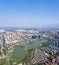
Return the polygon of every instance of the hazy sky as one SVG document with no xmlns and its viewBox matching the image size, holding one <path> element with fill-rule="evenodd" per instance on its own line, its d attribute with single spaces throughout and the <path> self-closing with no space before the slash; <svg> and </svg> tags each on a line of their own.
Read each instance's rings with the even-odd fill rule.
<svg viewBox="0 0 59 65">
<path fill-rule="evenodd" d="M 51 26 L 54 27 L 52 26 L 56 26 L 59 25 L 59 0 L 0 0 L 0 27 L 8 27 L 6 26 L 13 27 L 40 27 L 49 26 L 47 27 Z"/>
</svg>

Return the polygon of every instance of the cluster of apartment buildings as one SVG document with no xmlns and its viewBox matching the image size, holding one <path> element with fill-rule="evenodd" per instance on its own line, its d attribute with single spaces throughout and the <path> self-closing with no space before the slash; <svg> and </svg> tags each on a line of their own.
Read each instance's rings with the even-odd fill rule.
<svg viewBox="0 0 59 65">
<path fill-rule="evenodd" d="M 2 31 L 1 33 L 3 33 L 3 34 L 0 34 L 0 56 L 2 51 L 3 52 L 2 48 L 3 49 L 3 45 L 5 43 L 6 45 L 9 45 L 9 47 L 18 43 L 20 43 L 20 45 L 22 45 L 21 43 L 25 42 L 25 41 L 33 40 L 33 39 L 36 39 L 41 37 L 41 38 L 48 38 L 48 41 L 50 45 L 49 47 L 42 47 L 41 49 L 37 49 L 37 50 L 35 50 L 35 52 L 34 52 L 34 58 L 31 60 L 32 64 L 38 63 L 36 62 L 47 61 L 47 55 L 49 55 L 51 53 L 52 55 L 56 54 L 57 52 L 59 52 L 59 32 L 58 31 L 52 31 L 50 30 L 50 31 L 46 31 L 46 30 L 15 30 L 13 33 L 12 31 Z M 4 42 L 3 37 L 5 39 L 5 42 Z M 47 55 L 46 55 L 47 52 Z M 3 32 L 4 32 L 4 33 Z"/>
</svg>

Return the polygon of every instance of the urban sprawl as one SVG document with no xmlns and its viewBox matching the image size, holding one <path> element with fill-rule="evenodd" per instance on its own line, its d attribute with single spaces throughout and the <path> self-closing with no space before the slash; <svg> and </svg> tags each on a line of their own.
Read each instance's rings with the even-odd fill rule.
<svg viewBox="0 0 59 65">
<path fill-rule="evenodd" d="M 11 31 L 3 29 L 0 29 L 0 65 L 59 65 L 59 30 L 54 30 L 50 29 L 52 30 L 48 29 L 50 30 L 44 29 L 45 30 L 37 29 L 17 29 L 13 31 L 9 30 Z"/>
</svg>

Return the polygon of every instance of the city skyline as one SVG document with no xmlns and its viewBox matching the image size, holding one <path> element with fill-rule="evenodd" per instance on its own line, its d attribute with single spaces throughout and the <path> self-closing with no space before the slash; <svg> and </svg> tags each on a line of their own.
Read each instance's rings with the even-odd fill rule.
<svg viewBox="0 0 59 65">
<path fill-rule="evenodd" d="M 59 25 L 59 0 L 0 0 L 0 27 L 35 27 L 33 28 L 38 27 L 36 28 L 43 27 L 57 27 L 58 29 Z"/>
</svg>

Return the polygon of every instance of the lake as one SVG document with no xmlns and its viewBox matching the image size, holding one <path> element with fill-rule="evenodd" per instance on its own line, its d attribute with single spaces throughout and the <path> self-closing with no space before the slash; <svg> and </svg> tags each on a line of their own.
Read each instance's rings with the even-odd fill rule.
<svg viewBox="0 0 59 65">
<path fill-rule="evenodd" d="M 28 50 L 39 47 L 43 45 L 44 42 L 45 44 L 45 41 L 37 39 L 38 40 L 36 40 L 31 43 L 28 42 L 24 45 L 26 46 Z"/>
<path fill-rule="evenodd" d="M 16 46 L 13 52 L 12 57 L 13 59 L 21 61 L 26 57 L 26 49 L 25 51 L 24 47 Z"/>
<path fill-rule="evenodd" d="M 20 61 L 24 60 L 26 57 L 26 49 L 29 50 L 34 48 L 39 47 L 43 45 L 44 41 L 40 40 L 36 40 L 32 43 L 28 43 L 30 42 L 25 43 L 25 47 L 17 46 L 15 47 L 13 53 L 12 58 Z"/>
</svg>

